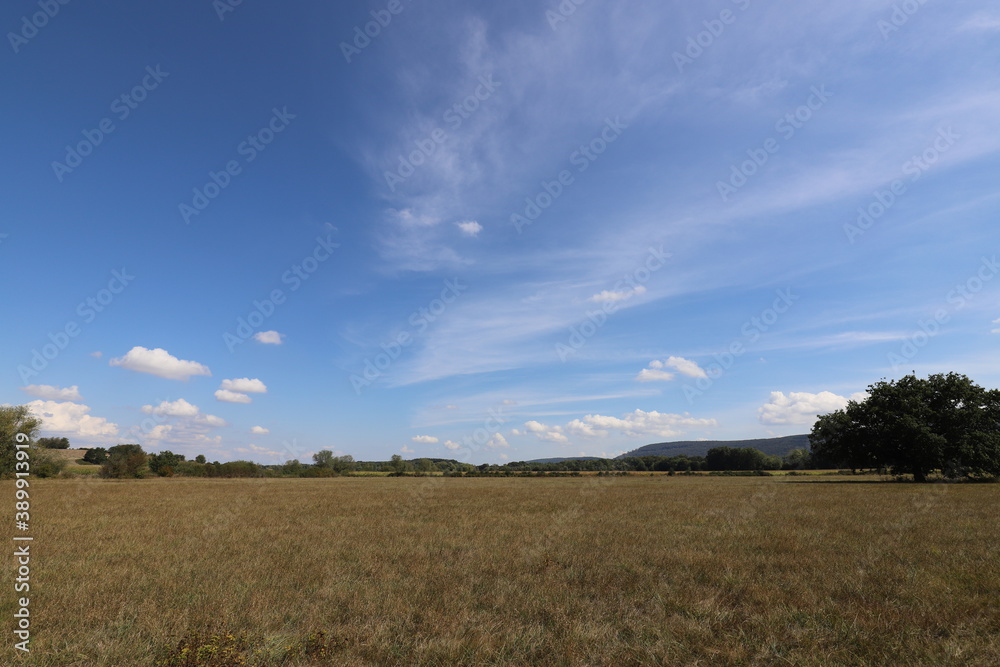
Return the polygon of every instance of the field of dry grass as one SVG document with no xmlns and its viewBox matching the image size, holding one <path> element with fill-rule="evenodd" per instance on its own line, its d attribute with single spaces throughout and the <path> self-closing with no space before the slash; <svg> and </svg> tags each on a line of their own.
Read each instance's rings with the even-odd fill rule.
<svg viewBox="0 0 1000 667">
<path fill-rule="evenodd" d="M 216 635 L 187 639 L 229 657 L 212 664 L 361 665 L 535 664 L 540 665 L 721 664 L 994 665 L 1000 663 L 1000 486 L 830 483 L 831 479 L 643 477 L 531 479 L 367 478 L 248 480 L 42 480 L 33 482 L 32 651 L 25 665 L 150 665 L 170 657 L 190 630 Z M 12 566 L 7 566 L 0 612 L 12 627 Z M 5 524 L 12 525 L 13 483 L 0 482 Z M 8 628 L 2 662 L 9 665 L 13 650 Z"/>
</svg>

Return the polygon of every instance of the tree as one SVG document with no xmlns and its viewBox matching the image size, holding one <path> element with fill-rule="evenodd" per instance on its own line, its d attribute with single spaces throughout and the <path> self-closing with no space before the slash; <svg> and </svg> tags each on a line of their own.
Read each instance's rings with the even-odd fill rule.
<svg viewBox="0 0 1000 667">
<path fill-rule="evenodd" d="M 108 452 L 105 448 L 99 447 L 88 449 L 84 454 L 83 459 L 85 462 L 99 465 L 104 463 L 108 456 Z"/>
<path fill-rule="evenodd" d="M 160 476 L 172 476 L 175 470 L 180 463 L 186 458 L 182 455 L 175 454 L 168 450 L 149 457 L 148 463 L 151 471 Z"/>
<path fill-rule="evenodd" d="M 39 447 L 51 449 L 70 449 L 70 444 L 68 438 L 64 437 L 59 438 L 55 437 L 44 437 L 38 439 L 37 443 Z"/>
<path fill-rule="evenodd" d="M 399 474 L 403 473 L 406 469 L 406 461 L 398 454 L 394 454 L 391 458 L 389 465 L 390 469 L 395 473 Z"/>
<path fill-rule="evenodd" d="M 108 478 L 142 478 L 147 461 L 147 456 L 139 444 L 120 444 L 109 448 L 108 457 L 102 466 L 100 476 Z"/>
<path fill-rule="evenodd" d="M 896 381 L 881 381 L 869 386 L 868 397 L 862 402 L 850 401 L 845 408 L 819 418 L 809 436 L 813 456 L 836 460 L 852 467 L 886 467 L 897 474 L 908 473 L 918 482 L 924 482 L 932 471 L 939 470 L 949 476 L 1000 476 L 1000 391 L 983 389 L 961 373 L 934 374 L 923 380 L 911 374 Z"/>
<path fill-rule="evenodd" d="M 331 450 L 321 450 L 313 455 L 314 465 L 320 468 L 333 468 L 334 455 Z"/>
<path fill-rule="evenodd" d="M 206 462 L 206 457 L 200 454 L 195 457 L 195 462 L 201 464 L 205 464 Z"/>
<path fill-rule="evenodd" d="M 331 468 L 338 474 L 347 474 L 351 472 L 355 469 L 355 461 L 351 455 L 343 455 L 335 458 L 331 462 Z"/>
<path fill-rule="evenodd" d="M 792 470 L 801 470 L 810 468 L 812 464 L 810 455 L 808 450 L 799 448 L 791 450 L 784 458 L 782 468 Z"/>
<path fill-rule="evenodd" d="M 424 473 L 428 473 L 434 471 L 435 469 L 434 463 L 429 459 L 425 458 L 421 458 L 414 461 L 415 467 L 417 472 Z"/>
<path fill-rule="evenodd" d="M 17 460 L 17 444 L 23 444 L 33 441 L 41 425 L 41 421 L 31 413 L 28 406 L 0 406 L 0 476 L 8 476 L 14 473 Z"/>
</svg>

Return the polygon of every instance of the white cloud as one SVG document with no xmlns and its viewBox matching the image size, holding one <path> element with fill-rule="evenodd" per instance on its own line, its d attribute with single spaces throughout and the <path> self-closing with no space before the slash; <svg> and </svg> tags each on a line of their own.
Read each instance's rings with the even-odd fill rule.
<svg viewBox="0 0 1000 667">
<path fill-rule="evenodd" d="M 285 335 L 273 330 L 269 331 L 265 331 L 254 334 L 253 338 L 258 342 L 263 344 L 282 345 Z"/>
<path fill-rule="evenodd" d="M 158 406 L 146 405 L 142 407 L 142 413 L 167 417 L 193 417 L 199 415 L 199 408 L 183 399 L 179 399 L 173 402 L 165 401 L 161 402 Z"/>
<path fill-rule="evenodd" d="M 252 398 L 246 394 L 223 389 L 215 391 L 214 395 L 217 401 L 223 402 L 245 404 L 252 403 Z"/>
<path fill-rule="evenodd" d="M 250 430 L 251 433 L 255 435 L 267 435 L 271 432 L 267 428 L 260 426 L 253 426 Z"/>
<path fill-rule="evenodd" d="M 422 444 L 435 444 L 439 442 L 438 438 L 431 436 L 423 435 L 415 436 L 410 439 L 415 443 Z"/>
<path fill-rule="evenodd" d="M 798 392 L 791 392 L 786 396 L 782 391 L 772 391 L 770 395 L 770 401 L 758 409 L 760 423 L 774 425 L 803 424 L 812 425 L 819 415 L 827 414 L 845 407 L 849 399 L 828 391 L 818 393 Z M 865 396 L 862 392 L 851 395 L 850 400 L 863 400 Z"/>
<path fill-rule="evenodd" d="M 106 418 L 93 417 L 89 414 L 91 407 L 79 403 L 35 400 L 27 404 L 32 413 L 42 420 L 42 431 L 61 433 L 87 438 L 113 437 L 119 434 L 118 424 L 109 422 Z"/>
<path fill-rule="evenodd" d="M 412 449 L 405 445 L 401 447 L 400 452 L 406 454 L 411 454 L 416 452 Z"/>
<path fill-rule="evenodd" d="M 461 448 L 461 445 L 451 440 L 446 440 L 443 444 L 447 449 L 452 450 L 457 450 Z"/>
<path fill-rule="evenodd" d="M 66 388 L 62 388 L 50 385 L 29 385 L 21 388 L 21 389 L 30 395 L 42 399 L 56 401 L 63 401 L 82 402 L 83 400 L 77 385 Z"/>
<path fill-rule="evenodd" d="M 492 449 L 503 448 L 507 448 L 510 446 L 508 442 L 504 436 L 499 433 L 495 433 L 486 444 L 486 447 Z"/>
<path fill-rule="evenodd" d="M 180 360 L 161 348 L 149 349 L 139 346 L 135 346 L 125 356 L 110 360 L 109 365 L 154 375 L 167 379 L 187 381 L 192 376 L 200 375 L 211 376 L 211 372 L 207 366 L 193 361 Z"/>
<path fill-rule="evenodd" d="M 548 426 L 537 421 L 531 420 L 524 424 L 526 431 L 534 435 L 540 440 L 562 444 L 569 444 L 568 438 L 564 435 L 560 426 Z"/>
<path fill-rule="evenodd" d="M 460 230 L 463 236 L 475 238 L 479 235 L 483 228 L 481 224 L 475 221 L 464 221 L 456 223 L 456 225 Z"/>
<path fill-rule="evenodd" d="M 674 379 L 675 374 L 663 369 L 670 368 L 686 376 L 696 378 L 708 378 L 707 374 L 696 362 L 680 357 L 671 356 L 665 361 L 655 360 L 649 363 L 649 368 L 641 370 L 635 379 L 641 382 L 669 381 Z"/>
<path fill-rule="evenodd" d="M 99 351 L 95 351 L 89 354 L 93 357 L 96 358 L 100 358 L 103 356 L 103 352 Z"/>
<path fill-rule="evenodd" d="M 696 362 L 680 357 L 671 356 L 666 360 L 665 365 L 676 370 L 678 372 L 689 377 L 698 378 L 708 378 L 707 374 Z"/>
<path fill-rule="evenodd" d="M 267 393 L 267 387 L 260 379 L 240 378 L 238 379 L 224 379 L 220 385 L 220 389 L 243 393 Z"/>
<path fill-rule="evenodd" d="M 221 436 L 213 436 L 209 435 L 212 430 L 226 426 L 226 421 L 218 416 L 202 413 L 198 406 L 194 405 L 182 398 L 175 401 L 163 401 L 157 406 L 145 405 L 141 408 L 142 412 L 161 422 L 155 426 L 149 426 L 144 423 L 142 427 L 132 429 L 133 434 L 137 437 L 152 441 L 165 441 L 182 445 L 214 446 L 221 443 Z"/>
<path fill-rule="evenodd" d="M 662 413 L 655 411 L 648 412 L 637 409 L 621 418 L 598 415 L 587 415 L 581 420 L 574 420 L 567 425 L 567 431 L 587 437 L 605 437 L 610 430 L 617 430 L 629 437 L 652 436 L 668 438 L 683 434 L 689 428 L 717 426 L 716 420 L 695 418 L 687 413 L 682 414 Z"/>
<path fill-rule="evenodd" d="M 590 297 L 587 301 L 598 303 L 603 303 L 610 302 L 612 303 L 626 300 L 634 296 L 640 295 L 646 293 L 646 287 L 639 285 L 634 288 L 625 290 L 605 290 L 597 294 Z"/>
<path fill-rule="evenodd" d="M 640 382 L 669 381 L 674 379 L 675 375 L 667 371 L 646 368 L 641 370 L 635 379 Z"/>
<path fill-rule="evenodd" d="M 992 333 L 999 334 L 1000 334 L 1000 328 L 995 328 L 997 329 L 992 329 Z M 1000 324 L 1000 319 L 997 319 L 992 322 L 994 324 Z"/>
</svg>

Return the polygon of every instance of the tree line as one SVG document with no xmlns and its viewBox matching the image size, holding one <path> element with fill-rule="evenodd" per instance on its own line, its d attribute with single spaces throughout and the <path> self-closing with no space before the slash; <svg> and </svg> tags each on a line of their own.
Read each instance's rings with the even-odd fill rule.
<svg viewBox="0 0 1000 667">
<path fill-rule="evenodd" d="M 1000 390 L 986 390 L 959 373 L 947 373 L 921 379 L 911 374 L 897 381 L 881 381 L 869 386 L 865 400 L 848 402 L 846 408 L 819 417 L 810 434 L 810 450 L 797 449 L 780 458 L 749 447 L 713 447 L 703 456 L 645 456 L 610 459 L 569 459 L 558 462 L 525 461 L 475 465 L 450 459 L 424 458 L 406 460 L 397 454 L 388 461 L 355 461 L 353 457 L 323 450 L 313 455 L 311 463 L 290 460 L 278 465 L 264 465 L 249 461 L 209 462 L 202 454 L 191 460 L 170 451 L 147 453 L 138 443 L 88 449 L 82 459 L 100 466 L 100 475 L 109 478 L 140 478 L 150 476 L 227 477 L 323 477 L 369 472 L 403 475 L 437 474 L 462 475 L 573 472 L 670 472 L 829 469 L 868 469 L 909 476 L 921 483 L 937 472 L 945 478 L 990 479 L 1000 477 Z M 0 476 L 11 476 L 15 468 L 15 436 L 21 432 L 31 440 L 31 473 L 37 477 L 56 476 L 63 470 L 67 461 L 49 450 L 69 448 L 67 438 L 35 438 L 42 424 L 25 406 L 0 406 Z"/>
</svg>

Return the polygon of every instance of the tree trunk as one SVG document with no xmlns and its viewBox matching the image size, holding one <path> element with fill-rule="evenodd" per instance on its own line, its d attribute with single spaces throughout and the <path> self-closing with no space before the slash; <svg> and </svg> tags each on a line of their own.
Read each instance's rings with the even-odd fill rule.
<svg viewBox="0 0 1000 667">
<path fill-rule="evenodd" d="M 927 480 L 925 471 L 919 466 L 913 466 L 913 478 L 916 483 L 926 483 Z"/>
</svg>

